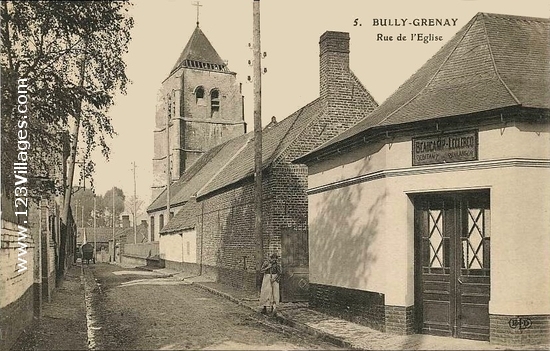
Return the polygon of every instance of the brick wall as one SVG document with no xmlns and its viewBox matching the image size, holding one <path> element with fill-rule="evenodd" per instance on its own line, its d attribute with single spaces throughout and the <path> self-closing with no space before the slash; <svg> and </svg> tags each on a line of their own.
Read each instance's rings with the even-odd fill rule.
<svg viewBox="0 0 550 351">
<path fill-rule="evenodd" d="M 309 306 L 322 312 L 359 324 L 367 326 L 380 331 L 385 331 L 385 317 L 384 294 L 340 287 L 310 283 L 309 288 Z"/>
<path fill-rule="evenodd" d="M 196 228 L 197 234 L 197 256 L 199 264 L 210 267 L 209 270 L 220 282 L 237 287 L 249 289 L 255 288 L 255 276 L 257 258 L 256 245 L 256 239 L 254 233 L 255 222 L 254 201 L 254 184 L 251 178 L 247 178 L 244 182 L 226 190 L 200 199 L 201 208 Z M 274 239 L 270 208 L 273 200 L 270 188 L 270 173 L 266 172 L 263 178 L 263 236 L 264 252 L 269 253 L 269 242 Z"/>
<path fill-rule="evenodd" d="M 254 193 L 253 179 L 249 178 L 244 182 L 224 191 L 199 200 L 202 208 L 197 225 L 197 254 L 198 260 L 212 272 L 220 282 L 241 288 L 252 289 L 256 284 L 256 243 L 254 233 L 255 217 L 253 197 Z M 264 173 L 263 182 L 263 240 L 265 257 L 275 251 L 281 256 L 281 231 L 290 228 L 294 230 L 307 231 L 307 196 L 305 192 L 307 185 L 307 167 L 284 163 L 276 165 Z"/>
<path fill-rule="evenodd" d="M 0 290 L 2 297 L 0 301 L 0 349 L 7 351 L 24 328 L 30 325 L 33 315 L 33 288 L 34 256 L 35 245 L 29 233 L 29 237 L 21 241 L 27 245 L 26 254 L 20 257 L 28 262 L 26 264 L 27 270 L 17 272 L 21 268 L 16 265 L 20 262 L 18 256 L 20 244 L 18 242 L 18 228 L 16 224 L 2 220 L 2 227 L 0 253 Z"/>
<path fill-rule="evenodd" d="M 320 96 L 325 106 L 325 116 L 319 122 L 314 131 L 316 135 L 324 135 L 322 139 L 327 140 L 346 130 L 372 112 L 378 105 L 352 72 L 349 66 L 349 34 L 344 32 L 325 32 L 320 39 Z"/>
<path fill-rule="evenodd" d="M 272 176 L 270 179 L 270 186 L 273 199 L 273 204 L 271 209 L 273 213 L 272 225 L 275 232 L 280 236 L 279 232 L 281 228 L 291 228 L 295 230 L 307 231 L 307 216 L 308 206 L 306 190 L 307 190 L 307 167 L 303 165 L 297 165 L 286 162 L 282 162 L 272 166 Z M 280 248 L 280 242 L 275 242 L 274 248 Z"/>
<path fill-rule="evenodd" d="M 550 315 L 490 315 L 490 342 L 494 344 L 511 346 L 550 345 Z M 516 324 L 514 328 L 510 326 L 510 320 L 519 321 L 519 317 L 523 322 L 522 326 Z"/>
</svg>

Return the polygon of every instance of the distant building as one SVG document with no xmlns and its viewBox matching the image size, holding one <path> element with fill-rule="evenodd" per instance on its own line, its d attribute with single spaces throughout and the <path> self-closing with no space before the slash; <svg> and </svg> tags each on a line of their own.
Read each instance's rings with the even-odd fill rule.
<svg viewBox="0 0 550 351">
<path fill-rule="evenodd" d="M 113 234 L 113 227 L 96 227 L 95 229 L 92 227 L 81 227 L 77 229 L 77 236 L 76 240 L 77 244 L 77 248 L 80 248 L 83 244 L 87 242 L 95 244 L 97 258 L 96 262 L 109 262 L 111 258 Z M 122 215 L 122 227 L 116 227 L 114 235 L 115 237 L 117 250 L 118 250 L 126 244 L 134 244 L 134 231 L 133 226 L 130 225 L 129 215 Z M 136 243 L 142 243 L 147 242 L 148 232 L 148 227 L 146 221 L 142 221 L 141 225 L 137 225 L 136 238 Z M 117 251 L 115 255 L 117 256 L 121 253 Z"/>
<path fill-rule="evenodd" d="M 383 331 L 402 334 L 421 333 L 491 341 L 498 344 L 525 345 L 550 343 L 550 64 L 550 21 L 546 19 L 479 13 L 376 110 L 357 124 L 319 148 L 295 161 L 308 164 L 309 224 L 310 305 Z"/>
</svg>

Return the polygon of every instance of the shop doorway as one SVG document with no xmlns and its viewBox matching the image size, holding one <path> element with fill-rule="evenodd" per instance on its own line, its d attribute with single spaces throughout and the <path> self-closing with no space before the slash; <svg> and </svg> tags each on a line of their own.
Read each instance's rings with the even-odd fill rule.
<svg viewBox="0 0 550 351">
<path fill-rule="evenodd" d="M 487 189 L 483 191 L 426 194 L 414 196 L 415 218 L 415 318 L 419 332 L 427 334 L 482 340 L 489 340 L 489 316 L 488 305 L 490 297 L 490 195 Z"/>
</svg>

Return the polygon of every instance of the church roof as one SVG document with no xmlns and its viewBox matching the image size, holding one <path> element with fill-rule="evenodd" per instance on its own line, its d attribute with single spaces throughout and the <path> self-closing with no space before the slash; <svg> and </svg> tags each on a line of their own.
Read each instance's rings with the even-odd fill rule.
<svg viewBox="0 0 550 351">
<path fill-rule="evenodd" d="M 470 115 L 480 112 L 511 107 L 550 108 L 550 20 L 546 19 L 484 13 L 479 13 L 468 23 L 445 45 L 383 103 L 375 111 L 351 128 L 332 139 L 307 156 L 318 153 L 334 144 L 340 144 L 344 141 L 373 128 L 394 126 L 412 122 L 463 115 Z"/>
<path fill-rule="evenodd" d="M 280 122 L 262 130 L 262 167 L 264 169 L 273 163 L 291 144 L 295 142 L 298 135 L 313 121 L 320 117 L 323 112 L 323 104 L 321 99 L 316 99 Z M 210 182 L 198 192 L 197 196 L 200 197 L 239 181 L 254 174 L 255 162 L 254 163 L 255 149 L 253 139 L 239 153 L 238 157 L 233 158 L 223 170 Z"/>
<path fill-rule="evenodd" d="M 198 25 L 197 26 L 194 31 L 176 63 L 170 72 L 172 73 L 181 67 L 183 67 L 212 70 L 228 72 L 226 65 Z"/>
<path fill-rule="evenodd" d="M 199 197 L 253 175 L 254 169 L 254 152 L 253 131 L 230 140 L 209 150 L 202 156 L 176 181 L 171 186 L 171 202 L 173 206 L 185 204 L 189 201 L 195 196 Z M 269 128 L 263 128 L 262 135 L 263 168 L 267 167 L 294 142 L 298 135 L 306 129 L 308 125 L 322 114 L 322 102 L 319 98 L 303 107 L 288 117 Z M 153 202 L 148 208 L 146 212 L 153 212 L 166 208 L 166 191 L 164 190 Z M 177 217 L 181 217 L 179 212 L 169 223 Z"/>
<path fill-rule="evenodd" d="M 252 132 L 247 134 L 234 138 L 209 150 L 204 154 L 176 181 L 170 186 L 171 205 L 182 204 L 188 201 L 208 182 L 220 172 L 230 159 L 236 155 L 239 151 L 248 141 L 252 136 Z M 166 190 L 163 190 L 147 209 L 150 212 L 166 208 Z"/>
</svg>

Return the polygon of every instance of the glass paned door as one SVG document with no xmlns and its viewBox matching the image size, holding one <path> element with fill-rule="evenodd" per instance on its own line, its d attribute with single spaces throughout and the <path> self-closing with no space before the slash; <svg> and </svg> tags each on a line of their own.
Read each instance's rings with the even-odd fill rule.
<svg viewBox="0 0 550 351">
<path fill-rule="evenodd" d="M 420 332 L 432 334 L 484 340 L 488 339 L 488 306 L 490 287 L 490 212 L 488 191 L 470 192 L 442 193 L 416 196 L 415 200 L 416 290 L 417 317 Z"/>
</svg>

